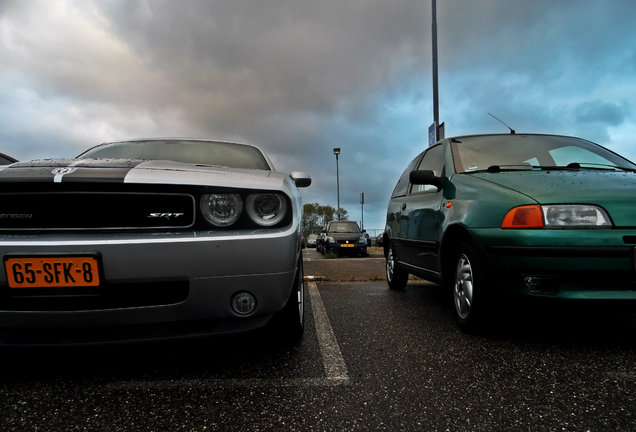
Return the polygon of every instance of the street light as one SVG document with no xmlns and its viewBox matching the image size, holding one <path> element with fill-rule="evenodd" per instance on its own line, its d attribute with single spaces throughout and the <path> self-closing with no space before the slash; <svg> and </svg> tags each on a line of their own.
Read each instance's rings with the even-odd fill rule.
<svg viewBox="0 0 636 432">
<path fill-rule="evenodd" d="M 360 196 L 361 210 L 361 229 L 364 230 L 364 205 L 365 201 L 364 192 L 362 192 Z"/>
<path fill-rule="evenodd" d="M 434 135 L 433 143 L 445 137 L 445 125 L 439 121 L 439 101 L 438 78 L 438 65 L 437 32 L 437 11 L 436 0 L 432 0 L 432 64 L 433 86 L 433 100 L 434 122 L 432 126 L 434 127 Z"/>
<path fill-rule="evenodd" d="M 340 220 L 340 202 L 339 183 L 339 164 L 338 166 L 339 154 L 341 153 L 341 149 L 339 148 L 333 148 L 333 154 L 334 154 L 336 158 L 337 176 L 337 219 Z"/>
</svg>

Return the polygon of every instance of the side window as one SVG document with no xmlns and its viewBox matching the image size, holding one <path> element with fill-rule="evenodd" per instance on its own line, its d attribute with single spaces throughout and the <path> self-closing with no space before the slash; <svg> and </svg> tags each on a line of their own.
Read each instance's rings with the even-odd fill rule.
<svg viewBox="0 0 636 432">
<path fill-rule="evenodd" d="M 421 162 L 417 168 L 417 170 L 432 170 L 436 176 L 441 177 L 444 166 L 444 145 L 438 145 L 427 150 Z M 438 191 L 437 187 L 430 185 L 413 185 L 411 192 L 413 194 L 417 193 L 436 192 Z"/>
<path fill-rule="evenodd" d="M 415 167 L 421 157 L 421 153 L 411 162 L 401 176 L 391 196 L 393 198 L 406 195 L 408 190 L 409 184 L 409 176 L 411 171 L 415 169 Z"/>
</svg>

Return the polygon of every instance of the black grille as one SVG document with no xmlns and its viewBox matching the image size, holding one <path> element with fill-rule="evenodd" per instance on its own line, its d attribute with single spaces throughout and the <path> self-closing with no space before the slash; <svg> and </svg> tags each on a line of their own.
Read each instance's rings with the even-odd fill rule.
<svg viewBox="0 0 636 432">
<path fill-rule="evenodd" d="M 4 193 L 0 194 L 0 229 L 19 230 L 64 230 L 77 229 L 81 230 L 187 228 L 194 224 L 195 212 L 195 199 L 191 194 L 168 193 L 151 193 L 95 191 L 91 192 L 77 191 L 64 191 L 62 192 L 38 192 Z"/>
</svg>

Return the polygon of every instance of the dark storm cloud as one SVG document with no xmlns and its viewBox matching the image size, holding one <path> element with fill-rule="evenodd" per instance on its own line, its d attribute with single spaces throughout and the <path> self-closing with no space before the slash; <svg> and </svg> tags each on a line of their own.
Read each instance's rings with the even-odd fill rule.
<svg viewBox="0 0 636 432">
<path fill-rule="evenodd" d="M 166 87 L 161 97 L 166 104 L 177 104 L 187 110 L 189 119 L 202 129 L 232 129 L 259 136 L 271 129 L 280 137 L 281 126 L 298 122 L 319 131 L 325 127 L 319 123 L 335 115 L 356 118 L 364 117 L 376 89 L 385 87 L 410 68 L 420 69 L 427 60 L 425 38 L 419 30 L 428 12 L 422 5 L 412 2 L 380 2 L 358 1 L 333 3 L 329 2 L 264 0 L 257 1 L 188 2 L 158 1 L 139 3 L 122 2 L 106 3 L 101 12 L 109 18 L 113 31 L 120 35 L 151 69 L 160 70 L 168 82 L 179 84 Z"/>
<path fill-rule="evenodd" d="M 617 126 L 623 123 L 626 118 L 625 108 L 613 103 L 598 101 L 594 101 L 592 102 L 586 102 L 581 104 L 575 108 L 576 121 L 580 123 L 599 123 L 612 126 Z"/>
</svg>

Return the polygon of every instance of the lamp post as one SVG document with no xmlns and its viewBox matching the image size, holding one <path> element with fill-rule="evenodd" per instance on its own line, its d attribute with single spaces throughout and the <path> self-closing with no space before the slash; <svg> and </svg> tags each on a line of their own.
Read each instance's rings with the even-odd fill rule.
<svg viewBox="0 0 636 432">
<path fill-rule="evenodd" d="M 432 0 L 432 64 L 433 86 L 433 103 L 435 136 L 433 142 L 445 138 L 445 127 L 444 122 L 440 124 L 439 115 L 439 101 L 438 78 L 438 64 L 437 29 L 437 11 L 436 0 Z"/>
<path fill-rule="evenodd" d="M 362 192 L 360 196 L 361 210 L 361 229 L 364 230 L 364 205 L 365 201 L 364 192 Z"/>
<path fill-rule="evenodd" d="M 439 107 L 438 84 L 438 62 L 437 37 L 436 0 L 432 0 L 432 57 L 433 79 L 433 102 L 434 116 L 435 128 L 439 127 Z M 436 129 L 436 137 L 439 137 L 439 131 Z"/>
<path fill-rule="evenodd" d="M 339 183 L 339 164 L 338 166 L 339 154 L 341 153 L 341 149 L 339 148 L 333 148 L 333 154 L 334 154 L 336 158 L 337 178 L 337 219 L 340 220 L 340 202 Z"/>
</svg>

